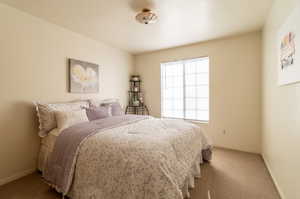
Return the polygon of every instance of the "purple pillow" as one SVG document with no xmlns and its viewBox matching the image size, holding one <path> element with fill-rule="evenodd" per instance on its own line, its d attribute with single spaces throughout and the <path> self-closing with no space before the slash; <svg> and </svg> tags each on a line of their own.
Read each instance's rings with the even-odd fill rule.
<svg viewBox="0 0 300 199">
<path fill-rule="evenodd" d="M 124 112 L 121 106 L 118 102 L 112 102 L 114 103 L 104 104 L 100 107 L 110 107 L 111 109 L 111 115 L 114 116 L 124 115 Z"/>
<path fill-rule="evenodd" d="M 108 107 L 103 106 L 101 107 L 95 107 L 85 108 L 87 116 L 90 122 L 91 121 L 99 119 L 102 119 L 108 117 L 109 117 L 109 111 Z"/>
</svg>

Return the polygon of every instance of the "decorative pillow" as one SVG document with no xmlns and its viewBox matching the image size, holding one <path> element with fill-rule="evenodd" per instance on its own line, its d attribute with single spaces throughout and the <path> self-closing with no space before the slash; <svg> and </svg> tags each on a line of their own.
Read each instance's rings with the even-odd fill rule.
<svg viewBox="0 0 300 199">
<path fill-rule="evenodd" d="M 85 108 L 87 117 L 88 117 L 89 121 L 91 121 L 104 118 L 111 116 L 110 114 L 110 110 L 109 107 L 101 106 L 102 107 L 97 107 Z"/>
<path fill-rule="evenodd" d="M 86 112 L 85 110 L 79 110 L 75 111 L 55 111 L 55 115 L 57 123 L 58 131 L 60 132 L 65 129 L 71 126 L 82 122 L 86 122 L 89 121 L 87 117 Z"/>
<path fill-rule="evenodd" d="M 48 132 L 57 127 L 54 111 L 70 111 L 81 110 L 83 106 L 84 107 L 89 107 L 89 105 L 87 101 L 80 101 L 78 102 L 60 103 L 50 104 L 36 103 L 36 107 L 37 113 L 39 120 L 39 130 L 40 128 L 39 136 L 41 137 L 45 137 L 48 133 Z"/>
<path fill-rule="evenodd" d="M 106 107 L 110 107 L 111 109 L 111 115 L 114 116 L 124 115 L 125 114 L 121 106 L 118 102 L 112 102 L 114 103 L 102 104 L 102 106 Z"/>
</svg>

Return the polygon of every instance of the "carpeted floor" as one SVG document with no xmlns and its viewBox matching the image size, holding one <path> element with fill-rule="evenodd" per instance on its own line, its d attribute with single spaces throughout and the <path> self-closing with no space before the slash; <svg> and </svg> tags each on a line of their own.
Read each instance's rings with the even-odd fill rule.
<svg viewBox="0 0 300 199">
<path fill-rule="evenodd" d="M 262 159 L 259 155 L 218 148 L 214 150 L 214 156 L 212 161 L 201 166 L 202 170 L 202 178 L 196 180 L 195 184 L 195 188 L 191 190 L 191 199 L 280 199 L 276 189 L 266 168 Z M 35 173 L 0 187 L 0 198 L 7 199 L 59 199 L 62 197 L 52 190 L 50 190 L 48 186 L 41 181 L 39 174 Z"/>
</svg>

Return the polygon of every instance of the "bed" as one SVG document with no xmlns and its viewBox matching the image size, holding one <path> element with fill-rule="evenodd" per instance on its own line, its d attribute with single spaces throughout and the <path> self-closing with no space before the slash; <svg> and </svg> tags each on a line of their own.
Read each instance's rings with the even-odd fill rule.
<svg viewBox="0 0 300 199">
<path fill-rule="evenodd" d="M 188 189 L 194 187 L 194 177 L 200 177 L 200 163 L 211 160 L 211 144 L 209 140 L 197 125 L 180 120 L 166 119 L 160 119 L 149 116 L 119 115 L 88 122 L 84 122 L 70 126 L 61 132 L 55 128 L 42 139 L 38 166 L 42 173 L 44 181 L 64 196 L 68 196 L 73 199 L 91 199 L 95 198 L 108 199 L 142 199 L 182 199 L 190 196 Z"/>
</svg>

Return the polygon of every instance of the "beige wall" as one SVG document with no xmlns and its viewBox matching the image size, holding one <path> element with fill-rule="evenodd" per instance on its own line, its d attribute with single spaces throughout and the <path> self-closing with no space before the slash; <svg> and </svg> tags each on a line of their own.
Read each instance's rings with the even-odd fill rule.
<svg viewBox="0 0 300 199">
<path fill-rule="evenodd" d="M 152 115 L 160 117 L 160 63 L 170 61 L 206 56 L 210 56 L 210 119 L 209 124 L 202 124 L 203 129 L 212 137 L 215 145 L 230 148 L 246 151 L 260 153 L 261 139 L 261 32 L 254 32 L 248 34 L 222 39 L 181 47 L 148 53 L 135 56 L 136 73 L 141 75 L 142 81 L 142 86 L 145 92 L 145 99 Z M 223 130 L 226 130 L 226 134 L 223 134 Z"/>
<path fill-rule="evenodd" d="M 299 0 L 277 0 L 274 4 L 263 31 L 263 79 L 262 83 L 263 87 L 262 97 L 263 101 L 263 115 L 262 152 L 265 160 L 281 193 L 283 199 L 300 199 L 300 188 L 299 184 L 300 174 L 299 167 L 300 169 L 300 83 L 278 87 L 277 82 L 277 66 L 278 55 L 277 51 L 278 47 L 278 40 L 277 36 L 279 28 L 284 22 L 288 15 L 296 5 L 300 6 Z M 299 25 L 299 21 L 296 21 L 297 25 Z"/>
<path fill-rule="evenodd" d="M 92 40 L 14 9 L 0 3 L 0 89 L 1 93 L 0 100 L 0 184 L 26 173 L 37 167 L 36 163 L 39 144 L 39 139 L 37 135 L 37 122 L 32 101 L 52 102 L 53 101 L 63 101 L 75 99 L 92 97 L 109 98 L 114 97 L 119 98 L 123 104 L 126 103 L 128 86 L 128 79 L 132 66 L 132 56 L 127 53 Z M 67 58 L 74 58 L 100 64 L 100 93 L 97 95 L 87 95 L 71 94 L 67 92 Z"/>
</svg>

